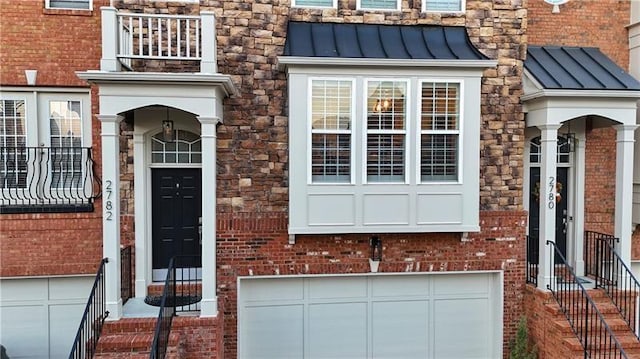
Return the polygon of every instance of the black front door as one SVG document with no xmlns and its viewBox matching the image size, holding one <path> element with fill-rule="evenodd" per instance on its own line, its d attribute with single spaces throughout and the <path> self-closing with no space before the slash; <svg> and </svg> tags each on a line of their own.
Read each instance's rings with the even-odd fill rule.
<svg viewBox="0 0 640 359">
<path fill-rule="evenodd" d="M 567 235 L 567 220 L 568 190 L 568 168 L 564 167 L 557 167 L 556 189 L 557 193 L 555 204 L 556 211 L 555 226 L 555 238 L 556 246 L 566 259 Z M 540 167 L 531 167 L 530 172 L 529 224 L 530 248 L 528 260 L 532 263 L 537 263 L 538 259 L 539 220 L 539 194 L 541 189 L 540 178 Z"/>
<path fill-rule="evenodd" d="M 201 169 L 166 169 L 152 169 L 152 251 L 153 255 L 152 264 L 154 270 L 167 268 L 171 257 L 178 255 L 201 255 L 201 243 L 199 229 L 201 213 Z M 195 260 L 192 264 L 187 261 L 185 264 L 189 266 L 196 265 Z"/>
</svg>

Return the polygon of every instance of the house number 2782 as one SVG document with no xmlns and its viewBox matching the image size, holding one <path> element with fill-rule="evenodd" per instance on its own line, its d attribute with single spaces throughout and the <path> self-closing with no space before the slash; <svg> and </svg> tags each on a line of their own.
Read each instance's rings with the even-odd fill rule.
<svg viewBox="0 0 640 359">
<path fill-rule="evenodd" d="M 104 210 L 104 216 L 107 221 L 112 221 L 113 219 L 113 203 L 111 199 L 113 194 L 113 184 L 112 180 L 106 180 L 105 183 L 105 187 Z"/>
<path fill-rule="evenodd" d="M 555 207 L 556 197 L 555 193 L 554 192 L 556 186 L 555 181 L 555 177 L 549 177 L 548 186 L 548 192 L 547 196 L 548 200 L 547 201 L 547 205 L 549 209 L 553 209 Z"/>
</svg>

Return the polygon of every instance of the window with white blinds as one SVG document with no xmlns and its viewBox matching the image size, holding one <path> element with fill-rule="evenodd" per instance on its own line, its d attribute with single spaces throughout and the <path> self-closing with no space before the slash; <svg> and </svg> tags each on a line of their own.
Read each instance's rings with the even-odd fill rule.
<svg viewBox="0 0 640 359">
<path fill-rule="evenodd" d="M 312 182 L 319 183 L 351 183 L 352 148 L 353 82 L 349 80 L 318 80 L 311 82 L 311 165 Z"/>
<path fill-rule="evenodd" d="M 46 7 L 52 9 L 79 9 L 92 10 L 92 0 L 46 0 Z"/>
<path fill-rule="evenodd" d="M 335 8 L 337 4 L 337 0 L 292 0 L 292 6 L 295 7 L 303 7 L 324 8 Z"/>
<path fill-rule="evenodd" d="M 22 188 L 26 186 L 27 165 L 26 158 L 26 125 L 25 100 L 21 99 L 0 99 L 0 149 L 4 149 L 0 153 L 0 188 Z"/>
<path fill-rule="evenodd" d="M 420 140 L 420 155 L 421 159 L 420 170 L 422 182 L 437 181 L 458 181 L 458 160 L 460 127 L 460 91 L 458 83 L 449 83 L 423 82 L 421 86 Z"/>
<path fill-rule="evenodd" d="M 367 86 L 367 106 L 366 155 L 367 161 L 366 166 L 367 182 L 405 182 L 406 135 L 406 112 L 405 99 L 407 87 L 407 83 L 403 81 L 368 81 Z"/>
<path fill-rule="evenodd" d="M 358 4 L 357 9 L 373 10 L 400 10 L 400 1 L 396 0 L 358 0 Z"/>
<path fill-rule="evenodd" d="M 464 11 L 465 5 L 464 0 L 422 0 L 423 7 L 423 11 L 440 12 L 459 12 Z"/>
</svg>

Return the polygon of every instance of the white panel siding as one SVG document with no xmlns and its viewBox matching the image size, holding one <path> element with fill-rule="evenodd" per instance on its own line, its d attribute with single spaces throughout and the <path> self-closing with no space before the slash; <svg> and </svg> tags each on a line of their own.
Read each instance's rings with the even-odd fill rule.
<svg viewBox="0 0 640 359">
<path fill-rule="evenodd" d="M 308 225 L 355 225 L 355 200 L 353 195 L 324 194 L 322 195 L 310 195 L 308 198 Z"/>
<path fill-rule="evenodd" d="M 402 224 L 407 225 L 410 223 L 409 214 L 409 203 L 410 199 L 408 194 L 365 194 L 363 200 L 363 225 L 393 225 Z"/>
<path fill-rule="evenodd" d="M 418 194 L 417 199 L 417 222 L 420 224 L 436 224 L 440 223 L 459 224 L 463 222 L 463 201 L 462 194 L 456 193 L 444 193 L 442 194 L 433 193 L 429 194 Z"/>
</svg>

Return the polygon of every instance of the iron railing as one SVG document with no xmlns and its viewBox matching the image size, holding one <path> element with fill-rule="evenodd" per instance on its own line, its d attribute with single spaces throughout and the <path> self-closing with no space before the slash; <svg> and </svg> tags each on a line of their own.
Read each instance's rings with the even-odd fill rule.
<svg viewBox="0 0 640 359">
<path fill-rule="evenodd" d="M 560 310 L 566 317 L 584 349 L 584 358 L 627 358 L 627 355 L 586 290 L 577 277 L 572 267 L 568 265 L 565 258 L 552 241 L 547 241 L 546 244 L 552 246 L 552 253 L 556 253 L 549 258 L 549 269 L 552 279 L 547 287 L 560 306 Z"/>
<path fill-rule="evenodd" d="M 91 291 L 69 356 L 69 359 L 85 359 L 92 358 L 95 353 L 104 322 L 109 313 L 106 309 L 105 292 L 105 264 L 109 261 L 105 257 L 101 262 Z"/>
<path fill-rule="evenodd" d="M 101 187 L 99 178 L 95 173 L 95 166 L 92 153 L 92 148 L 72 147 L 0 147 L 0 213 L 92 211 L 94 199 L 100 196 Z"/>
<path fill-rule="evenodd" d="M 200 309 L 201 291 L 201 256 L 175 256 L 170 260 L 164 285 L 160 306 L 158 318 L 154 334 L 154 338 L 150 354 L 150 359 L 163 359 L 167 353 L 172 322 L 173 318 L 177 312 L 195 311 Z"/>
<path fill-rule="evenodd" d="M 537 287 L 538 264 L 539 258 L 538 251 L 539 253 L 538 243 L 539 239 L 536 237 L 528 235 L 526 238 L 526 279 L 527 283 L 531 283 Z"/>
<path fill-rule="evenodd" d="M 132 272 L 132 246 L 128 245 L 120 249 L 121 265 L 121 295 L 122 303 L 125 304 L 129 299 L 133 297 Z"/>
<path fill-rule="evenodd" d="M 585 263 L 589 263 L 587 266 L 587 273 L 595 278 L 596 287 L 602 288 L 606 292 L 633 333 L 640 339 L 638 327 L 638 297 L 640 294 L 640 284 L 629 268 L 620 257 L 614 248 L 614 244 L 618 239 L 611 235 L 595 232 L 585 232 L 585 247 L 589 248 L 589 257 L 585 256 Z"/>
</svg>

